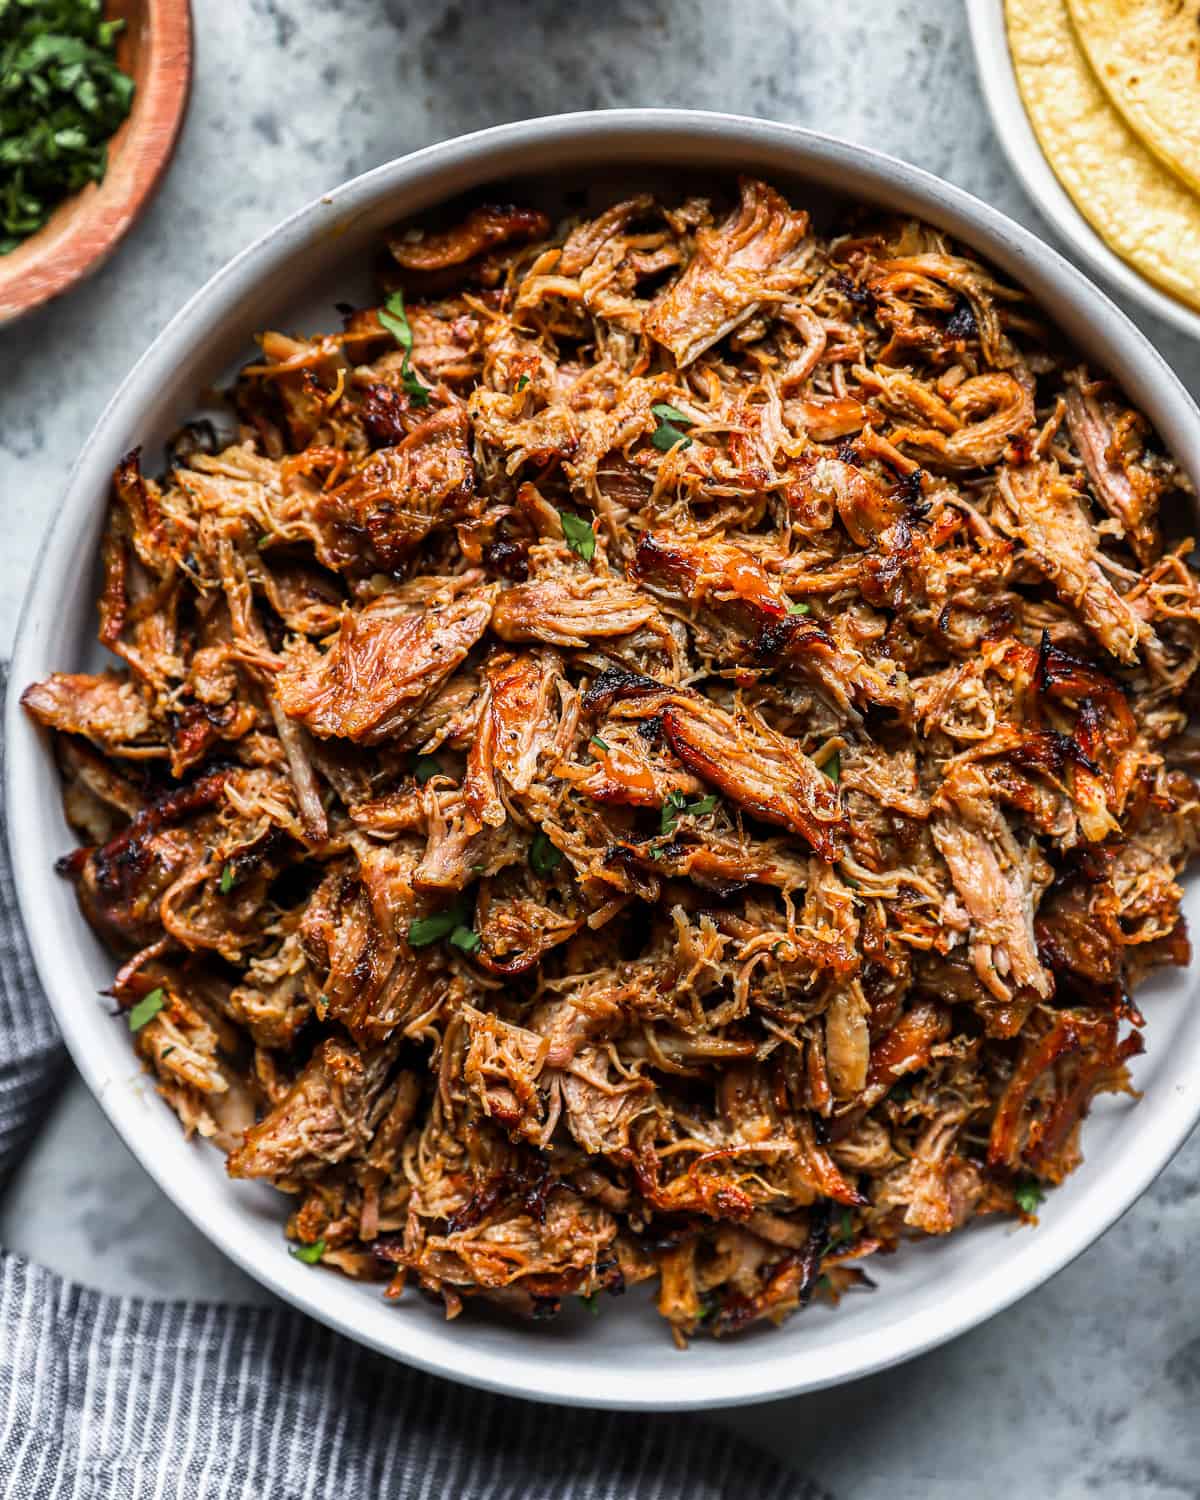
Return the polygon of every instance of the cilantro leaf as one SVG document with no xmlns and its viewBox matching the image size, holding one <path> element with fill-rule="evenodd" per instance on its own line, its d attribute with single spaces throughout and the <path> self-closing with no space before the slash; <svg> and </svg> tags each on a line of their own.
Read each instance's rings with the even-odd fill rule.
<svg viewBox="0 0 1200 1500">
<path fill-rule="evenodd" d="M 1044 1200 L 1045 1194 L 1039 1182 L 1031 1177 L 1019 1180 L 1014 1190 L 1014 1198 L 1022 1213 L 1029 1216 L 1033 1215 Z"/>
<path fill-rule="evenodd" d="M 652 414 L 661 419 L 678 424 L 693 425 L 693 420 L 677 408 L 667 403 L 658 403 L 651 407 Z"/>
<path fill-rule="evenodd" d="M 654 447 L 663 452 L 668 452 L 678 445 L 684 448 L 691 447 L 692 439 L 671 424 L 663 422 L 659 424 L 651 436 L 651 442 Z"/>
<path fill-rule="evenodd" d="M 835 751 L 823 764 L 820 769 L 835 785 L 840 781 L 841 771 L 840 751 Z"/>
<path fill-rule="evenodd" d="M 541 876 L 549 875 L 562 860 L 562 853 L 550 840 L 545 832 L 539 828 L 532 841 L 529 853 L 529 863 L 534 872 Z"/>
<path fill-rule="evenodd" d="M 219 890 L 222 895 L 228 895 L 233 888 L 235 877 L 232 863 L 226 863 L 222 869 L 219 881 Z"/>
<path fill-rule="evenodd" d="M 559 511 L 565 539 L 570 549 L 586 562 L 590 562 L 595 555 L 596 539 L 591 523 L 569 512 Z"/>
<path fill-rule="evenodd" d="M 128 1014 L 128 1025 L 132 1033 L 138 1032 L 164 1008 L 166 997 L 163 987 L 155 987 L 131 1008 Z"/>
<path fill-rule="evenodd" d="M 392 334 L 397 344 L 407 352 L 411 353 L 414 341 L 404 302 L 403 293 L 398 291 L 391 294 L 377 313 L 378 320 L 385 330 Z"/>
<path fill-rule="evenodd" d="M 789 616 L 808 615 L 811 611 L 810 605 L 804 602 L 793 602 L 789 603 L 787 612 Z"/>
<path fill-rule="evenodd" d="M 463 906 L 457 905 L 415 920 L 409 926 L 407 937 L 409 945 L 414 948 L 429 946 L 451 935 L 457 928 L 465 926 L 466 911 Z"/>
<path fill-rule="evenodd" d="M 475 931 L 464 925 L 457 925 L 450 935 L 449 941 L 451 945 L 467 953 L 473 953 L 481 947 L 481 938 Z"/>
<path fill-rule="evenodd" d="M 443 769 L 436 757 L 432 755 L 419 755 L 415 763 L 414 774 L 417 783 L 423 785 L 436 775 L 443 774 Z"/>
<path fill-rule="evenodd" d="M 679 816 L 685 813 L 696 817 L 713 811 L 717 805 L 718 797 L 713 793 L 688 805 L 682 793 L 674 791 L 669 794 L 661 809 L 660 832 L 664 835 L 673 834 Z"/>
<path fill-rule="evenodd" d="M 658 424 L 651 436 L 651 444 L 661 451 L 668 452 L 679 443 L 685 448 L 691 446 L 693 440 L 679 427 L 694 425 L 691 418 L 671 405 L 664 403 L 660 403 L 651 407 L 651 411 L 658 419 Z"/>
<path fill-rule="evenodd" d="M 429 404 L 429 389 L 420 381 L 411 365 L 411 354 L 414 340 L 404 303 L 403 292 L 397 291 L 390 295 L 377 313 L 378 320 L 385 330 L 390 333 L 404 352 L 401 370 L 401 381 L 414 406 L 422 407 Z"/>
<path fill-rule="evenodd" d="M 290 1253 L 295 1258 L 309 1265 L 314 1265 L 320 1262 L 326 1250 L 326 1241 L 322 1238 L 311 1244 L 304 1244 L 291 1247 Z"/>
<path fill-rule="evenodd" d="M 679 813 L 686 806 L 686 800 L 683 794 L 677 791 L 672 791 L 668 795 L 661 809 L 660 832 L 665 835 L 673 832 Z"/>
</svg>

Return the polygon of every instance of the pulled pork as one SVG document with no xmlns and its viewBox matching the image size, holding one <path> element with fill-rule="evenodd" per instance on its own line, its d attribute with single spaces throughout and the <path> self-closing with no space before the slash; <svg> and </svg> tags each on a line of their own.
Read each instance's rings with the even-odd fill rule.
<svg viewBox="0 0 1200 1500">
<path fill-rule="evenodd" d="M 925 225 L 887 220 L 824 238 L 771 186 L 746 179 L 733 206 L 636 198 L 556 229 L 536 210 L 484 204 L 459 225 L 396 230 L 385 305 L 347 311 L 342 332 L 299 339 L 269 333 L 231 395 L 239 429 L 225 445 L 181 443 L 158 481 L 130 454 L 119 466 L 104 544 L 100 634 L 120 668 L 55 676 L 26 690 L 25 707 L 56 738 L 77 850 L 63 859 L 88 919 L 121 960 L 114 987 L 140 1055 L 184 1123 L 226 1149 L 232 1175 L 269 1180 L 296 1200 L 288 1231 L 308 1259 L 439 1295 L 451 1316 L 475 1296 L 530 1317 L 652 1277 L 675 1336 L 731 1333 L 867 1282 L 860 1263 L 912 1235 L 948 1234 L 982 1213 L 1023 1214 L 1080 1162 L 1080 1124 L 1097 1092 L 1127 1093 L 1142 1022 L 1131 992 L 1154 966 L 1188 961 L 1178 878 L 1200 839 L 1200 800 L 1183 735 L 1200 649 L 1200 583 L 1156 516 L 1184 479 L 1119 391 L 1072 360 L 1024 297 Z"/>
</svg>

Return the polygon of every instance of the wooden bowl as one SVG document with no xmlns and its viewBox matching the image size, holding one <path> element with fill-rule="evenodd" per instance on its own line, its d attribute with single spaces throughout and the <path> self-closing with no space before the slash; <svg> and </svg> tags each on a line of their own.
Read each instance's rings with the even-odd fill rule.
<svg viewBox="0 0 1200 1500">
<path fill-rule="evenodd" d="M 147 204 L 170 161 L 186 111 L 192 68 L 191 22 L 188 0 L 110 0 L 105 15 L 126 21 L 117 43 L 117 64 L 134 78 L 136 86 L 131 112 L 110 141 L 108 167 L 102 183 L 91 184 L 62 203 L 41 229 L 0 260 L 0 324 L 10 321 L 69 289 L 101 265 Z"/>
</svg>

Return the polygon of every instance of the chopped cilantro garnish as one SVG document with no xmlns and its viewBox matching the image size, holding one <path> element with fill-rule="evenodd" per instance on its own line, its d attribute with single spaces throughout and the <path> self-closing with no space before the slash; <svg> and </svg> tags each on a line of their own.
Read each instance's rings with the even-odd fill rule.
<svg viewBox="0 0 1200 1500">
<path fill-rule="evenodd" d="M 651 407 L 652 414 L 663 420 L 670 421 L 678 424 L 693 425 L 693 419 L 677 408 L 667 403 L 658 403 Z"/>
<path fill-rule="evenodd" d="M 565 540 L 570 549 L 586 562 L 590 562 L 594 558 L 596 543 L 595 534 L 591 524 L 582 518 L 569 512 L 559 511 Z"/>
<path fill-rule="evenodd" d="M 411 365 L 411 353 L 413 346 L 413 335 L 406 311 L 402 291 L 396 291 L 389 296 L 377 315 L 379 321 L 386 331 L 392 334 L 398 344 L 404 351 L 401 373 L 402 385 L 415 406 L 422 407 L 429 404 L 429 390 L 419 379 Z"/>
<path fill-rule="evenodd" d="M 219 888 L 222 895 L 228 895 L 233 888 L 234 884 L 234 871 L 232 863 L 227 863 L 223 866 L 219 880 Z"/>
<path fill-rule="evenodd" d="M 517 382 L 516 391 L 519 393 L 524 391 L 530 383 L 530 377 L 526 374 L 522 374 Z"/>
<path fill-rule="evenodd" d="M 608 751 L 610 748 L 609 744 L 598 735 L 593 735 L 590 740 L 590 744 L 598 748 L 602 751 Z"/>
<path fill-rule="evenodd" d="M 684 813 L 698 817 L 714 810 L 718 800 L 715 794 L 711 794 L 690 804 L 687 803 L 682 793 L 676 791 L 669 793 L 661 809 L 660 832 L 665 835 L 673 834 L 679 816 Z"/>
<path fill-rule="evenodd" d="M 452 945 L 467 953 L 473 953 L 481 947 L 481 938 L 475 931 L 464 925 L 457 925 L 450 935 L 449 941 Z"/>
<path fill-rule="evenodd" d="M 140 1030 L 162 1010 L 166 1002 L 165 992 L 162 987 L 155 987 L 132 1007 L 128 1015 L 128 1023 L 130 1031 L 135 1033 Z"/>
<path fill-rule="evenodd" d="M 787 611 L 790 616 L 807 615 L 812 611 L 810 605 L 804 602 L 793 602 L 788 605 Z"/>
<path fill-rule="evenodd" d="M 293 1257 L 309 1265 L 314 1265 L 320 1262 L 326 1250 L 326 1241 L 322 1238 L 312 1244 L 305 1244 L 292 1247 L 290 1252 Z"/>
<path fill-rule="evenodd" d="M 1017 1204 L 1023 1214 L 1032 1216 L 1044 1200 L 1045 1194 L 1040 1184 L 1034 1178 L 1025 1178 L 1018 1182 L 1014 1190 L 1014 1197 Z"/>
<path fill-rule="evenodd" d="M 65 198 L 105 176 L 109 140 L 129 113 L 134 91 L 134 81 L 116 66 L 114 41 L 124 22 L 103 19 L 100 0 L 4 0 L 0 5 L 0 256 L 37 231 Z"/>
<path fill-rule="evenodd" d="M 418 783 L 423 785 L 434 776 L 442 773 L 442 768 L 436 757 L 432 755 L 419 755 L 415 763 L 414 774 Z"/>
<path fill-rule="evenodd" d="M 836 751 L 820 766 L 824 774 L 835 784 L 840 781 L 841 769 L 840 752 Z"/>
<path fill-rule="evenodd" d="M 409 926 L 407 937 L 410 946 L 416 948 L 428 946 L 451 935 L 460 927 L 465 927 L 465 909 L 461 906 L 455 906 L 415 920 Z"/>
<path fill-rule="evenodd" d="M 686 800 L 683 794 L 677 791 L 672 791 L 668 795 L 662 807 L 661 814 L 660 833 L 667 834 L 672 833 L 679 814 L 686 805 Z"/>
<path fill-rule="evenodd" d="M 530 846 L 529 859 L 530 866 L 537 875 L 544 876 L 552 872 L 562 860 L 562 853 L 550 840 L 545 832 L 539 828 Z"/>
<path fill-rule="evenodd" d="M 664 453 L 679 444 L 686 448 L 692 445 L 692 439 L 679 427 L 693 425 L 692 419 L 676 408 L 666 403 L 653 405 L 650 412 L 659 419 L 658 424 L 651 436 L 651 444 Z"/>
<path fill-rule="evenodd" d="M 406 311 L 402 292 L 398 291 L 391 294 L 377 314 L 379 322 L 392 335 L 399 346 L 410 353 L 413 346 L 413 336 Z"/>
</svg>

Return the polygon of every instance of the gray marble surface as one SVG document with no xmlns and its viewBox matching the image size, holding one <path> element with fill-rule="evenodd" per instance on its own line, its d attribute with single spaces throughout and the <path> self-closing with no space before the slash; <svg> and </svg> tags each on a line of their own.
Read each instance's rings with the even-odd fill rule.
<svg viewBox="0 0 1200 1500">
<path fill-rule="evenodd" d="M 401 0 L 195 0 L 197 79 L 183 142 L 163 192 L 116 256 L 91 283 L 0 337 L 0 655 L 8 653 L 28 572 L 72 459 L 117 381 L 182 301 L 233 253 L 283 215 L 340 180 L 413 148 L 485 124 L 568 109 L 653 104 L 725 109 L 818 126 L 906 157 L 978 194 L 1034 228 L 1041 228 L 992 137 L 968 46 L 962 0 L 893 4 L 883 0 L 622 0 L 422 4 Z M 1008 1314 L 902 1369 L 821 1395 L 742 1410 L 724 1418 L 818 1481 L 837 1500 L 984 1497 L 1200 1497 L 1200 1306 L 1188 1249 L 1200 1226 L 1200 1139 L 1193 1139 L 1136 1208 L 1075 1264 Z M 154 1295 L 256 1300 L 264 1296 L 181 1218 L 134 1162 L 78 1080 L 71 1080 L 0 1210 L 0 1242 L 96 1287 Z M 1200 350 L 1143 318 L 1143 325 L 1195 391 L 1200 389 Z"/>
</svg>

